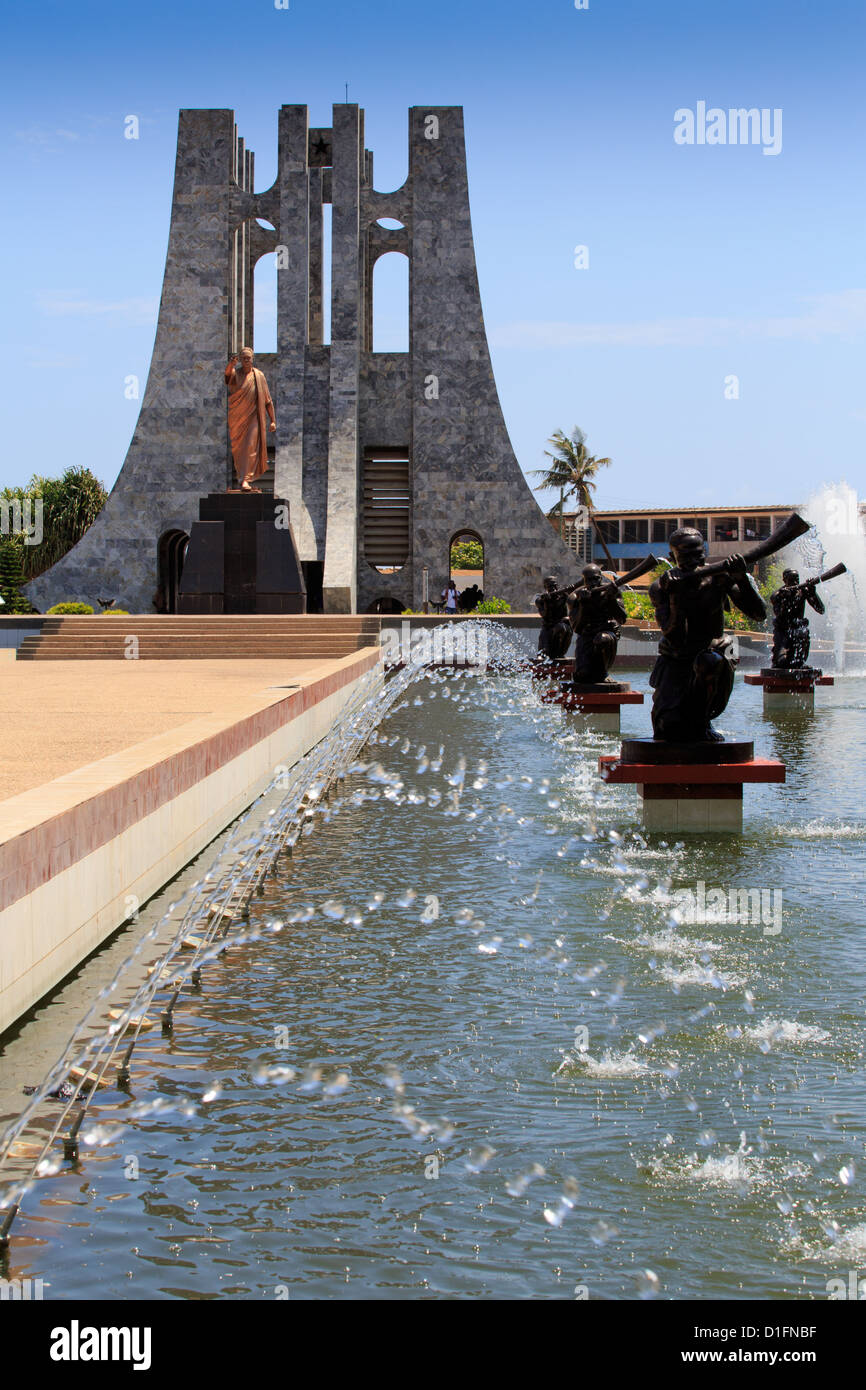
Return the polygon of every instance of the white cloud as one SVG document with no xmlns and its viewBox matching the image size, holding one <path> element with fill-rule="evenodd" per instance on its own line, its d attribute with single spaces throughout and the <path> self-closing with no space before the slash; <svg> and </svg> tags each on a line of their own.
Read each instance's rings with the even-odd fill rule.
<svg viewBox="0 0 866 1390">
<path fill-rule="evenodd" d="M 866 326 L 866 289 L 850 289 L 842 292 L 809 297 L 802 312 L 796 315 L 761 318 L 733 317 L 680 317 L 617 323 L 583 324 L 559 321 L 525 321 L 502 325 L 491 333 L 492 345 L 500 347 L 547 349 L 598 346 L 629 347 L 716 347 L 751 339 L 783 339 L 814 342 L 833 337 L 844 338 L 862 334 Z"/>
<path fill-rule="evenodd" d="M 159 301 L 154 298 L 135 297 L 114 301 L 89 299 L 75 293 L 60 292 L 54 294 L 46 293 L 39 296 L 38 306 L 41 312 L 49 317 L 73 317 L 86 318 L 115 315 L 135 324 L 153 325 L 156 321 Z"/>
<path fill-rule="evenodd" d="M 55 151 L 67 147 L 69 143 L 79 140 L 80 136 L 78 132 L 62 128 L 51 129 L 39 126 L 33 126 L 15 132 L 15 140 L 27 144 Z"/>
</svg>

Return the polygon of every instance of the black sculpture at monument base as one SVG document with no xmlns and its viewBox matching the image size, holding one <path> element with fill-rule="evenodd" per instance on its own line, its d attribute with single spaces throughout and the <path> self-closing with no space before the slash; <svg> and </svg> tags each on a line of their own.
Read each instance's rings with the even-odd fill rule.
<svg viewBox="0 0 866 1390">
<path fill-rule="evenodd" d="M 180 583 L 178 607 L 181 614 L 301 614 L 306 612 L 306 592 L 301 565 L 289 518 L 289 505 L 284 500 L 259 493 L 241 491 L 210 494 L 199 501 L 199 520 L 192 525 L 189 546 Z"/>
</svg>

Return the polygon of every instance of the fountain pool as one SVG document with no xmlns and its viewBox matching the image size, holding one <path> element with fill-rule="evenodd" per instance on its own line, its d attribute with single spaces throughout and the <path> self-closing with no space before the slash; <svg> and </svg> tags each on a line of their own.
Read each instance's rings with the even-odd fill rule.
<svg viewBox="0 0 866 1390">
<path fill-rule="evenodd" d="M 788 785 L 751 790 L 743 836 L 672 841 L 638 833 L 634 793 L 599 783 L 596 758 L 618 745 L 540 698 L 528 678 L 417 671 L 331 797 L 312 810 L 291 856 L 282 854 L 251 905 L 248 935 L 203 970 L 201 991 L 180 997 L 172 1037 L 141 1033 L 127 1092 L 106 1087 L 89 1104 L 78 1162 L 53 1164 L 28 1190 L 13 1229 L 8 1277 L 43 1277 L 47 1298 L 173 1299 L 374 1298 L 819 1298 L 866 1259 L 866 1098 L 862 1001 L 866 990 L 864 679 L 842 678 L 823 698 L 822 718 L 761 716 L 754 692 L 740 683 L 720 725 L 731 736 L 753 729 L 757 753 L 787 761 Z M 84 1013 L 92 990 L 86 970 L 11 1041 L 0 1074 L 10 1115 L 10 1076 L 36 1083 L 53 1009 Z M 644 731 L 647 709 L 626 709 L 624 733 Z M 779 893 L 780 916 L 760 912 L 760 893 Z M 626 676 L 645 691 L 646 672 Z"/>
</svg>

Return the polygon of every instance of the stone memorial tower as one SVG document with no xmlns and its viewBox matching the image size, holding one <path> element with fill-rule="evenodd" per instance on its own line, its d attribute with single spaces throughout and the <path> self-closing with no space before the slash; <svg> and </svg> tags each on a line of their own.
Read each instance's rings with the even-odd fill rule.
<svg viewBox="0 0 866 1390">
<path fill-rule="evenodd" d="M 118 607 L 152 613 L 157 589 L 174 612 L 185 548 L 202 497 L 232 485 L 223 370 L 230 352 L 253 345 L 253 268 L 261 255 L 277 255 L 277 352 L 255 354 L 273 395 L 278 427 L 267 489 L 287 501 L 306 583 L 308 608 L 337 613 L 363 612 L 384 604 L 421 608 L 425 568 L 433 598 L 448 578 L 451 540 L 460 533 L 477 536 L 484 546 L 484 588 L 525 612 L 548 572 L 575 579 L 575 558 L 555 534 L 531 494 L 510 445 L 493 376 L 478 287 L 469 205 L 461 107 L 419 107 L 409 110 L 409 174 L 402 188 L 387 194 L 374 190 L 372 154 L 365 149 L 363 111 L 354 104 L 334 105 L 332 127 L 310 129 L 306 106 L 284 105 L 278 115 L 278 178 L 267 192 L 253 193 L 254 156 L 238 137 L 231 110 L 181 110 L 169 243 L 154 351 L 137 427 L 107 506 L 79 545 L 27 588 L 33 603 L 42 609 L 62 599 L 114 598 Z M 395 250 L 409 260 L 409 352 L 372 352 L 372 272 L 377 258 Z M 323 205 L 331 204 L 331 342 L 323 343 Z"/>
</svg>

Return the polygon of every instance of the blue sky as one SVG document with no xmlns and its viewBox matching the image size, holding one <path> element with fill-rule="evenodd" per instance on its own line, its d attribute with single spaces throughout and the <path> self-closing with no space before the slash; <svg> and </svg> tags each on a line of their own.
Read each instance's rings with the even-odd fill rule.
<svg viewBox="0 0 866 1390">
<path fill-rule="evenodd" d="M 6 174 L 1 226 L 5 304 L 2 350 L 12 370 L 4 396 L 0 485 L 85 462 L 110 485 L 121 467 L 139 405 L 123 396 L 127 376 L 147 377 L 167 238 L 179 107 L 231 107 L 256 160 L 256 188 L 269 186 L 275 171 L 277 109 L 284 102 L 306 102 L 313 124 L 330 124 L 331 103 L 348 97 L 364 106 L 378 189 L 396 188 L 406 175 L 406 110 L 413 104 L 464 105 L 472 208 L 482 298 L 501 400 L 516 453 L 525 471 L 540 466 L 550 431 L 580 424 L 594 452 L 614 458 L 596 494 L 598 506 L 798 502 L 821 482 L 845 478 L 864 494 L 866 288 L 863 65 L 866 54 L 866 10 L 861 3 L 737 0 L 714 6 L 593 0 L 581 11 L 569 0 L 437 0 L 433 6 L 394 0 L 295 0 L 279 11 L 271 0 L 76 4 L 49 2 L 4 13 L 2 25 Z M 774 156 L 753 145 L 677 145 L 674 112 L 706 106 L 782 109 L 782 149 Z M 379 296 L 385 329 L 396 311 L 384 284 Z M 124 140 L 124 117 L 140 119 L 140 139 Z M 577 245 L 589 247 L 589 268 L 574 268 Z M 729 376 L 738 377 L 739 399 L 724 397 Z"/>
</svg>

